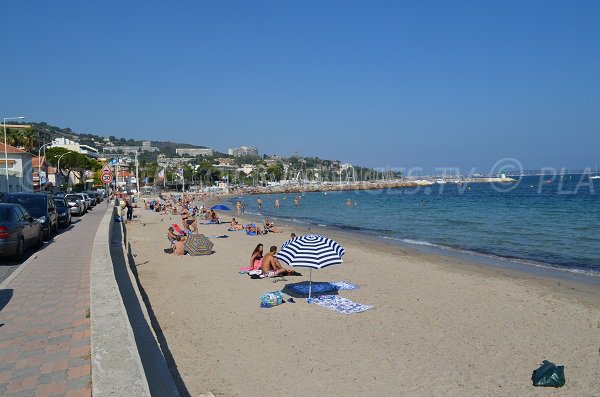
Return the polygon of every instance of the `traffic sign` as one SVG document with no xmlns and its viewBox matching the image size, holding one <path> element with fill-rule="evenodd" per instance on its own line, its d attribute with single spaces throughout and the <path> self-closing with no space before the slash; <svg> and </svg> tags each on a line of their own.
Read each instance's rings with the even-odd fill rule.
<svg viewBox="0 0 600 397">
<path fill-rule="evenodd" d="M 109 165 L 105 163 L 102 168 L 102 173 L 105 174 L 112 174 L 112 170 Z"/>
<path fill-rule="evenodd" d="M 103 174 L 101 179 L 103 183 L 109 184 L 113 181 L 113 177 L 112 174 Z"/>
</svg>

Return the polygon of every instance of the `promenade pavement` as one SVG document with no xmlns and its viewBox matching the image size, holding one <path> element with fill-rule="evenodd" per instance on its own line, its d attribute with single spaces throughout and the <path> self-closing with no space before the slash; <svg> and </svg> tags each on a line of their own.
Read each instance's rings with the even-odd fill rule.
<svg viewBox="0 0 600 397">
<path fill-rule="evenodd" d="M 83 217 L 74 219 L 75 223 L 30 257 L 12 280 L 0 290 L 0 395 L 8 397 L 27 396 L 91 396 L 90 327 L 89 309 L 90 305 L 90 268 L 92 247 L 99 224 L 107 208 L 103 201 L 94 210 Z"/>
</svg>

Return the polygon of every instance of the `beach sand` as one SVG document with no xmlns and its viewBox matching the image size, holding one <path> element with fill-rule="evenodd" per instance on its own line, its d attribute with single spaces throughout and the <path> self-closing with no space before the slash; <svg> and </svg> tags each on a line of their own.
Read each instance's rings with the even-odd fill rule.
<svg viewBox="0 0 600 397">
<path fill-rule="evenodd" d="M 346 281 L 360 285 L 359 289 L 339 292 L 340 296 L 375 307 L 365 312 L 347 316 L 295 297 L 296 302 L 265 309 L 259 307 L 259 298 L 262 293 L 283 288 L 286 282 L 269 279 L 253 280 L 237 271 L 248 264 L 250 253 L 258 243 L 264 243 L 266 253 L 271 245 L 279 246 L 294 232 L 299 235 L 309 233 L 308 227 L 284 226 L 284 233 L 250 237 L 243 232 L 227 232 L 228 225 L 199 225 L 204 235 L 230 235 L 224 239 L 213 239 L 215 254 L 204 257 L 178 257 L 162 252 L 167 246 L 166 230 L 170 223 L 180 222 L 180 217 L 136 209 L 139 221 L 126 224 L 141 283 L 191 397 L 211 392 L 216 396 L 596 396 L 600 394 L 598 375 L 600 339 L 600 293 L 596 287 L 531 276 L 463 262 L 455 258 L 424 254 L 347 234 L 326 232 L 346 248 L 343 265 L 313 271 L 313 281 Z M 532 387 L 531 373 L 545 359 L 565 365 L 566 385 L 558 390 Z M 299 269 L 303 277 L 286 277 L 290 284 L 308 280 L 308 269 Z M 233 212 L 222 214 L 227 221 L 233 216 L 244 220 Z"/>
</svg>

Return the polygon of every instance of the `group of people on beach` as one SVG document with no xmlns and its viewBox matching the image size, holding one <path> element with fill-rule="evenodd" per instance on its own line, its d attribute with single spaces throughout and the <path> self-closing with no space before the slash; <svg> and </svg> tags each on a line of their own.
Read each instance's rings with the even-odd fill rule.
<svg viewBox="0 0 600 397">
<path fill-rule="evenodd" d="M 212 224 L 221 224 L 222 222 L 217 213 L 213 210 L 208 210 L 203 206 L 193 206 L 194 201 L 198 198 L 190 197 L 185 193 L 180 196 L 161 197 L 163 200 L 154 200 L 146 202 L 146 209 L 166 214 L 168 210 L 169 215 L 181 215 L 181 226 L 174 224 L 168 227 L 167 236 L 170 247 L 164 251 L 177 255 L 185 255 L 185 240 L 188 235 L 199 233 L 199 224 L 198 219 L 203 219 L 207 220 Z M 245 225 L 240 224 L 234 217 L 230 223 L 229 231 L 245 231 L 246 234 L 255 236 L 269 233 L 282 233 L 283 231 L 275 226 L 269 218 L 265 218 L 262 228 L 258 225 L 252 223 Z"/>
<path fill-rule="evenodd" d="M 250 258 L 250 265 L 241 269 L 244 271 L 251 272 L 261 278 L 271 278 L 281 276 L 296 276 L 301 274 L 291 269 L 285 268 L 276 257 L 277 247 L 275 246 L 271 246 L 268 253 L 264 254 L 264 245 L 259 243 L 253 251 Z"/>
</svg>

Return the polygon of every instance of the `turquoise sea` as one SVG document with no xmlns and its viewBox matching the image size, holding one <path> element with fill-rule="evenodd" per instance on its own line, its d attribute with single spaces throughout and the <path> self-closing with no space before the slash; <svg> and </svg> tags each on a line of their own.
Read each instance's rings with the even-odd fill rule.
<svg viewBox="0 0 600 397">
<path fill-rule="evenodd" d="M 276 223 L 295 222 L 318 225 L 367 234 L 372 237 L 418 246 L 429 246 L 452 251 L 504 258 L 530 265 L 551 267 L 600 277 L 600 179 L 590 180 L 587 175 L 575 175 L 559 176 L 530 176 L 519 178 L 517 183 L 505 184 L 477 183 L 461 184 L 448 183 L 426 187 L 364 191 L 323 192 L 301 194 L 299 206 L 293 205 L 296 194 L 251 196 L 240 198 L 245 204 L 246 212 L 271 217 Z M 258 210 L 257 197 L 263 200 L 262 210 Z M 275 198 L 279 198 L 280 208 L 275 207 Z M 346 206 L 349 198 L 351 205 Z"/>
</svg>

